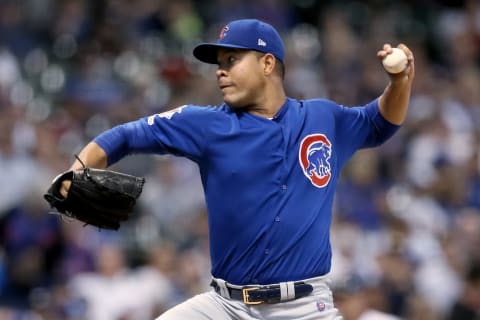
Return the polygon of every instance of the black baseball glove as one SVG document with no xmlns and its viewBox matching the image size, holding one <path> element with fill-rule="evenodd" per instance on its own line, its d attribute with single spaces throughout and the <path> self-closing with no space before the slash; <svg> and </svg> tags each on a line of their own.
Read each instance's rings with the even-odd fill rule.
<svg viewBox="0 0 480 320">
<path fill-rule="evenodd" d="M 102 229 L 107 229 L 118 230 L 122 221 L 126 221 L 132 213 L 137 199 L 140 195 L 142 191 L 145 179 L 138 177 L 109 170 L 95 169 L 87 167 L 79 170 L 71 170 L 63 173 L 56 177 L 44 197 L 51 207 L 56 209 L 60 214 L 73 218 L 83 222 L 87 225 L 92 225 Z M 71 184 L 66 199 L 61 195 L 60 190 L 63 181 L 71 179 Z"/>
</svg>

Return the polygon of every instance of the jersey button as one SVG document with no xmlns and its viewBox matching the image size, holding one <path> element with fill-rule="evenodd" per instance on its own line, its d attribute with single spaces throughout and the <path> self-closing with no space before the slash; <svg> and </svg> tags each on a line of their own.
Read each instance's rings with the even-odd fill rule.
<svg viewBox="0 0 480 320">
<path fill-rule="evenodd" d="M 267 249 L 263 252 L 267 255 L 268 255 L 270 251 L 268 250 L 270 249 Z"/>
<path fill-rule="evenodd" d="M 281 187 L 282 190 L 286 190 L 287 189 L 287 185 L 285 184 L 284 183 Z"/>
<path fill-rule="evenodd" d="M 275 217 L 275 222 L 279 222 L 280 221 L 280 217 L 278 216 Z"/>
</svg>

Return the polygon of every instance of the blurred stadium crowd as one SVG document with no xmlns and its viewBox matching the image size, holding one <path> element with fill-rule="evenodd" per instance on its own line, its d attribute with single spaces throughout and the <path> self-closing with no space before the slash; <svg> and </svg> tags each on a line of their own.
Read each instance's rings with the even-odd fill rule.
<svg viewBox="0 0 480 320">
<path fill-rule="evenodd" d="M 416 77 L 408 120 L 396 136 L 381 148 L 360 151 L 345 169 L 338 190 L 332 229 L 334 296 L 346 320 L 358 319 L 363 312 L 376 309 L 405 319 L 422 320 L 451 319 L 480 319 L 480 4 L 478 0 L 454 1 L 409 1 L 221 0 L 215 1 L 185 0 L 0 0 L 0 319 L 47 320 L 148 320 L 192 295 L 208 289 L 209 267 L 207 217 L 198 171 L 193 164 L 181 158 L 137 155 L 125 158 L 112 168 L 146 177 L 147 182 L 134 219 L 114 233 L 63 220 L 51 212 L 42 196 L 54 176 L 71 166 L 74 154 L 95 135 L 114 125 L 185 104 L 221 104 L 214 77 L 215 67 L 195 62 L 190 51 L 197 42 L 216 39 L 220 27 L 229 20 L 248 17 L 260 18 L 276 26 L 284 38 L 287 49 L 285 84 L 289 95 L 299 98 L 325 97 L 345 105 L 363 105 L 378 96 L 388 80 L 374 54 L 383 44 L 404 42 L 415 52 Z"/>
</svg>

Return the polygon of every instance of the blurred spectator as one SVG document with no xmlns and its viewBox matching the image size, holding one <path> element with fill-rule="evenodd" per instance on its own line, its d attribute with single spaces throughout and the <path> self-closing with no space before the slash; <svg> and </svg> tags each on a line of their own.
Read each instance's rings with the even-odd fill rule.
<svg viewBox="0 0 480 320">
<path fill-rule="evenodd" d="M 358 153 L 350 164 L 344 171 L 345 173 L 344 177 L 339 184 L 337 194 L 337 198 L 343 199 L 337 203 L 338 214 L 340 219 L 344 219 L 364 229 L 373 231 L 381 228 L 383 224 L 384 215 L 381 198 L 386 187 L 379 175 L 381 172 L 378 153 L 370 150 L 365 150 Z"/>
<path fill-rule="evenodd" d="M 43 172 L 37 171 L 40 167 L 36 161 L 32 158 L 28 152 L 29 145 L 28 141 L 19 141 L 22 134 L 28 134 L 29 127 L 23 121 L 19 119 L 21 115 L 19 111 L 16 107 L 9 107 L 4 109 L 0 109 L 0 168 L 2 168 L 2 173 L 3 179 L 0 180 L 0 217 L 21 203 L 24 197 L 26 197 L 31 190 L 31 186 L 42 180 L 42 176 Z M 18 141 L 17 145 L 14 141 Z"/>
<path fill-rule="evenodd" d="M 4 250 L 5 272 L 7 276 L 5 287 L 0 298 L 1 302 L 21 308 L 29 308 L 30 293 L 34 288 L 51 286 L 55 280 L 52 270 L 56 265 L 61 252 L 62 244 L 60 234 L 60 222 L 57 217 L 47 214 L 46 206 L 38 201 L 42 201 L 39 190 L 31 190 L 39 192 L 32 192 L 22 205 L 10 209 L 2 219 L 0 233 Z"/>
<path fill-rule="evenodd" d="M 63 249 L 59 258 L 59 260 L 54 271 L 58 280 L 65 281 L 78 274 L 95 270 L 95 253 L 97 249 L 95 245 L 89 237 L 89 232 L 85 232 L 84 227 L 80 223 L 72 221 L 61 220 L 62 227 L 61 231 L 63 243 Z"/>
<path fill-rule="evenodd" d="M 480 266 L 477 261 L 470 266 L 470 267 L 465 276 L 464 281 L 464 287 L 462 293 L 460 297 L 455 303 L 447 319 L 448 320 L 460 319 L 465 320 L 471 320 L 478 319 L 480 315 Z"/>
<path fill-rule="evenodd" d="M 198 210 L 205 207 L 205 202 L 198 173 L 198 169 L 194 167 L 192 163 L 184 160 L 176 160 L 169 156 L 155 159 L 153 170 L 147 178 L 148 187 L 144 191 L 140 200 L 142 204 L 157 222 L 153 225 L 160 231 L 159 237 L 164 237 L 172 239 L 180 243 L 190 236 L 185 230 L 186 226 Z M 164 203 L 159 207 L 157 203 Z"/>
<path fill-rule="evenodd" d="M 123 318 L 129 319 L 129 314 L 133 311 L 131 303 L 132 300 L 128 272 L 128 267 L 124 251 L 117 243 L 107 243 L 100 246 L 97 250 L 95 260 L 95 269 L 91 272 L 85 272 L 79 273 L 71 278 L 69 286 L 72 298 L 76 301 L 83 301 L 85 305 L 85 313 L 82 319 L 111 320 Z"/>
<path fill-rule="evenodd" d="M 136 307 L 132 315 L 132 319 L 144 320 L 153 319 L 166 310 L 176 304 L 179 298 L 172 283 L 172 279 L 170 274 L 165 274 L 164 268 L 167 249 L 166 246 L 159 245 L 149 249 L 146 255 L 146 260 L 145 264 L 135 269 L 130 276 L 130 286 L 131 292 L 135 292 L 135 295 L 130 297 L 135 302 L 129 301 Z"/>
<path fill-rule="evenodd" d="M 334 300 L 345 320 L 399 320 L 402 319 L 392 314 L 385 313 L 377 308 L 384 308 L 384 303 L 381 290 L 364 282 L 359 276 L 352 276 L 351 278 L 333 288 Z"/>
<path fill-rule="evenodd" d="M 6 48 L 0 46 L 0 103 L 7 99 L 11 88 L 20 78 L 20 69 L 16 57 Z"/>
</svg>

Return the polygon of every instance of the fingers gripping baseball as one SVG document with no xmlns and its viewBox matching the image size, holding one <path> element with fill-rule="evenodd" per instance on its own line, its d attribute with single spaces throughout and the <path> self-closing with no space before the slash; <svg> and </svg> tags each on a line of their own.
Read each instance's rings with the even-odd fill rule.
<svg viewBox="0 0 480 320">
<path fill-rule="evenodd" d="M 407 79 L 412 80 L 414 76 L 414 57 L 412 51 L 404 44 L 400 44 L 396 47 L 392 47 L 389 43 L 384 44 L 382 49 L 377 52 L 377 56 L 381 61 L 384 68 L 391 78 L 395 79 L 400 78 L 407 76 Z"/>
</svg>

